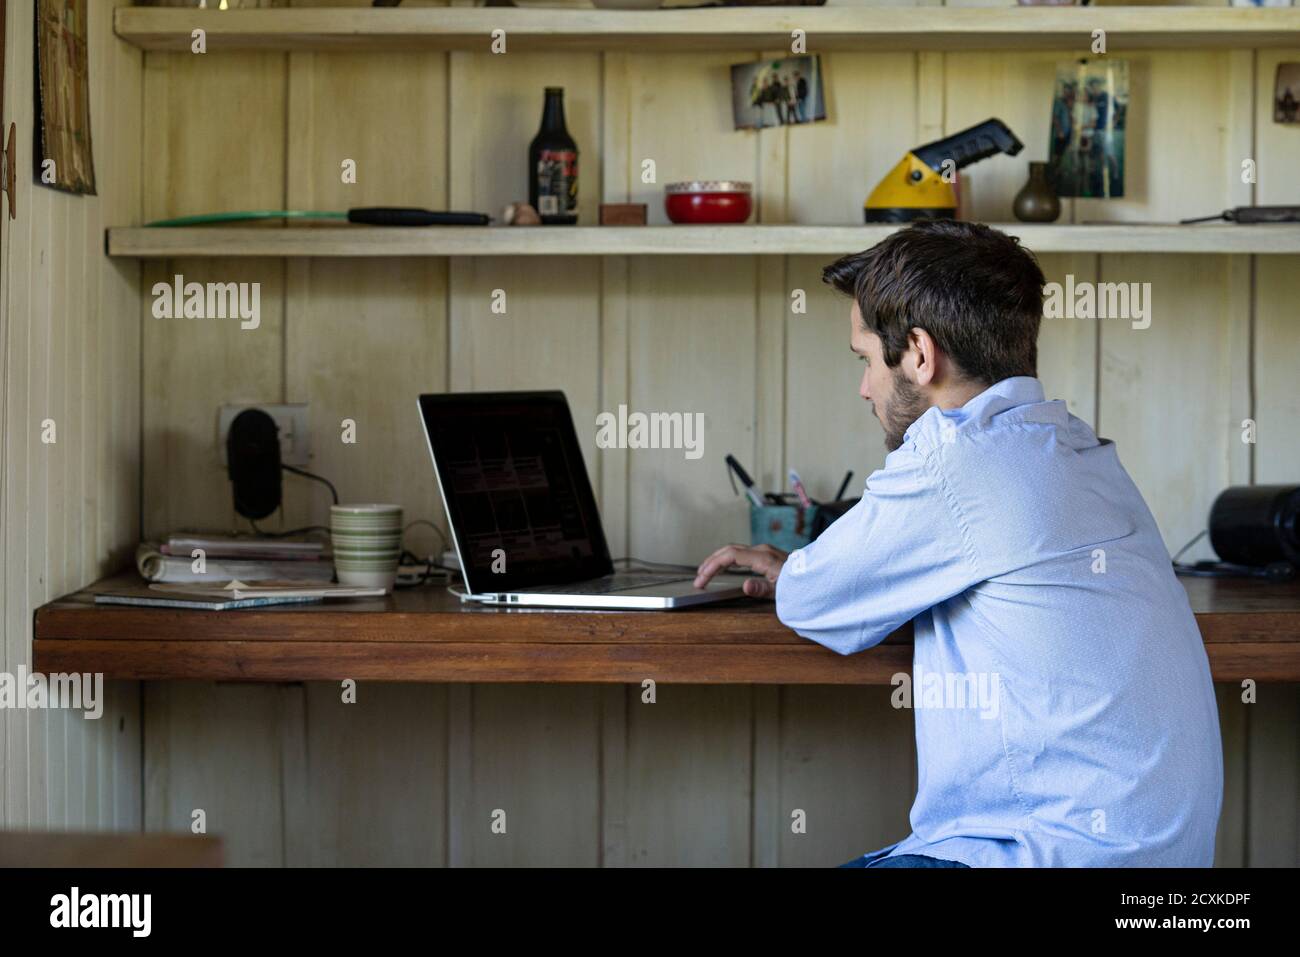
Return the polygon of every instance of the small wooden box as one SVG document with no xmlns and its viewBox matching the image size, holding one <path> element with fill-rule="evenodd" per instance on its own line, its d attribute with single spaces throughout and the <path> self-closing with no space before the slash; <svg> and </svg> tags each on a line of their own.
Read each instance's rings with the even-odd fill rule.
<svg viewBox="0 0 1300 957">
<path fill-rule="evenodd" d="M 643 203 L 614 203 L 599 205 L 599 225 L 620 226 L 646 225 L 647 219 L 647 205 Z"/>
</svg>

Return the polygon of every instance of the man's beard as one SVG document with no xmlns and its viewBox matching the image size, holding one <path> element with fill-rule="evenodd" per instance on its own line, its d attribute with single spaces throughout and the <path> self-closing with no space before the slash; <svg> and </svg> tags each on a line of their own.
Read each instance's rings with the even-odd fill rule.
<svg viewBox="0 0 1300 957">
<path fill-rule="evenodd" d="M 893 378 L 893 389 L 891 397 L 882 404 L 882 415 L 887 451 L 892 452 L 902 445 L 906 431 L 931 405 L 918 388 L 906 379 L 900 368 L 891 371 Z"/>
</svg>

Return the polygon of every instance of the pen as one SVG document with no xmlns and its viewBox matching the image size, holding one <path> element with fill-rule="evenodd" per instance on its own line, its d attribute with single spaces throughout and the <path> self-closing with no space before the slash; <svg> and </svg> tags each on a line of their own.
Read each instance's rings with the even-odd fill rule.
<svg viewBox="0 0 1300 957">
<path fill-rule="evenodd" d="M 794 490 L 799 499 L 801 506 L 806 509 L 810 507 L 812 503 L 798 474 L 795 469 L 789 469 L 789 479 Z"/>
<path fill-rule="evenodd" d="M 835 498 L 836 502 L 842 500 L 854 473 L 850 469 L 846 474 L 837 494 Z"/>
<path fill-rule="evenodd" d="M 732 454 L 726 454 L 725 461 L 727 465 L 739 479 L 744 487 L 746 495 L 755 507 L 763 508 L 763 500 L 755 490 L 753 481 Z"/>
</svg>

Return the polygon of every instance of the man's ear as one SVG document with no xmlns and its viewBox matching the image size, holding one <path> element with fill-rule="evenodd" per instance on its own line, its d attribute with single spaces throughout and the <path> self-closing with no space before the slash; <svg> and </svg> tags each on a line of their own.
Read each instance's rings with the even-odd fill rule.
<svg viewBox="0 0 1300 957">
<path fill-rule="evenodd" d="M 914 369 L 914 378 L 917 385 L 924 386 L 933 384 L 940 374 L 939 367 L 941 360 L 940 351 L 933 337 L 925 330 L 914 326 L 909 332 L 909 354 L 913 355 Z"/>
</svg>

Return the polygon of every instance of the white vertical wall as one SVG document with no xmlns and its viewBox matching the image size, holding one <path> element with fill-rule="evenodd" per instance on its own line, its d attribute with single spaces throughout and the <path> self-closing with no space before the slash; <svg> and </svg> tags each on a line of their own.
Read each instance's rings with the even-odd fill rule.
<svg viewBox="0 0 1300 957">
<path fill-rule="evenodd" d="M 110 3 L 88 3 L 91 119 L 98 196 L 77 198 L 34 183 L 33 2 L 10 2 L 6 29 L 4 123 L 17 125 L 17 219 L 0 221 L 0 339 L 3 386 L 0 390 L 0 556 L 0 670 L 31 669 L 31 619 L 36 606 L 95 580 L 124 562 L 138 536 L 140 471 L 139 265 L 103 256 L 103 227 L 138 218 L 141 179 L 140 136 L 141 54 L 113 38 Z M 105 716 L 97 722 L 63 711 L 0 710 L 0 827 L 65 829 L 138 828 L 141 823 L 139 688 L 135 683 L 108 684 Z M 54 420 L 56 442 L 41 442 L 41 422 Z"/>
</svg>

